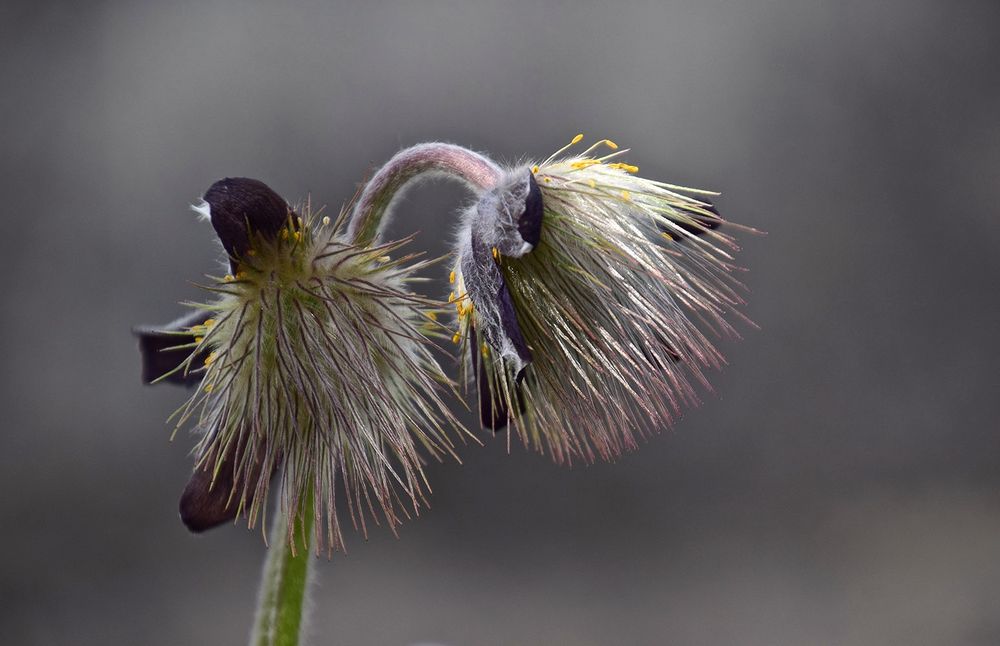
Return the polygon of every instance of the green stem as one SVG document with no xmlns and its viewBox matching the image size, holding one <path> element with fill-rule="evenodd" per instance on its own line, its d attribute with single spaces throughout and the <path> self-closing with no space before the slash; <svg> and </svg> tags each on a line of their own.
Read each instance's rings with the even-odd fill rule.
<svg viewBox="0 0 1000 646">
<path fill-rule="evenodd" d="M 302 508 L 293 538 L 294 544 L 289 540 L 287 520 L 284 513 L 280 513 L 272 522 L 269 547 L 264 566 L 253 633 L 250 642 L 251 646 L 298 646 L 301 634 L 309 579 L 309 566 L 312 560 L 310 545 L 312 539 L 313 509 L 310 495 Z"/>
</svg>

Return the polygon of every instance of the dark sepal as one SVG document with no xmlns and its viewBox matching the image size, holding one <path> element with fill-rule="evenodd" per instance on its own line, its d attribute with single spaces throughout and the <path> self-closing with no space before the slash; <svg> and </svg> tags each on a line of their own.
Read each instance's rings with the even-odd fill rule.
<svg viewBox="0 0 1000 646">
<path fill-rule="evenodd" d="M 282 228 L 289 224 L 292 213 L 285 200 L 261 181 L 248 178 L 225 178 L 214 183 L 206 192 L 203 198 L 210 208 L 210 218 L 214 228 L 230 257 L 232 268 L 236 271 L 235 261 L 245 256 L 250 248 L 251 235 L 255 234 L 268 238 L 276 238 Z"/>
<path fill-rule="evenodd" d="M 236 462 L 245 458 L 242 449 L 242 442 L 235 451 L 225 457 L 213 484 L 212 479 L 213 460 L 207 460 L 207 469 L 198 468 L 192 474 L 183 492 L 179 502 L 179 512 L 181 520 L 191 532 L 200 533 L 235 520 L 244 488 L 244 480 L 234 483 Z M 260 477 L 262 465 L 259 460 L 249 472 L 249 493 L 252 494 Z"/>
<path fill-rule="evenodd" d="M 479 400 L 480 420 L 483 427 L 496 432 L 505 428 L 510 420 L 525 413 L 526 407 L 522 393 L 521 384 L 527 369 L 522 369 L 515 381 L 514 387 L 517 407 L 514 416 L 510 411 L 505 397 L 501 394 L 494 395 L 490 387 L 487 364 L 479 355 L 479 338 L 474 326 L 470 325 L 469 340 L 472 351 L 471 357 L 473 370 L 476 376 L 476 384 Z"/>
<path fill-rule="evenodd" d="M 483 427 L 495 431 L 502 430 L 507 424 L 509 416 L 509 410 L 503 397 L 494 399 L 489 383 L 486 364 L 480 356 L 480 342 L 474 325 L 470 325 L 469 332 L 469 338 L 472 366 L 475 376 L 479 402 L 480 420 Z"/>
<path fill-rule="evenodd" d="M 515 308 L 501 269 L 491 251 L 473 231 L 471 237 L 471 253 L 462 259 L 463 276 L 468 295 L 476 309 L 478 316 L 487 322 L 481 331 L 487 342 L 494 349 L 504 348 L 506 339 L 514 349 L 520 364 L 516 367 L 519 373 L 532 360 L 532 356 L 518 324 Z"/>
<path fill-rule="evenodd" d="M 542 195 L 533 173 L 528 169 L 529 189 L 525 202 L 525 209 L 523 213 L 518 219 L 518 231 L 524 241 L 534 246 L 539 244 L 543 217 L 543 202 Z"/>
<path fill-rule="evenodd" d="M 182 369 L 178 369 L 191 353 L 190 349 L 166 349 L 193 342 L 193 336 L 175 334 L 179 332 L 186 332 L 191 327 L 202 324 L 212 315 L 208 312 L 197 310 L 167 325 L 158 327 L 140 326 L 133 328 L 133 333 L 138 339 L 138 345 L 141 356 L 142 383 L 148 384 L 169 373 L 162 381 L 187 386 L 196 386 L 201 380 L 201 373 L 188 374 Z M 191 365 L 196 368 L 203 364 L 208 352 L 201 352 L 193 358 Z"/>
</svg>

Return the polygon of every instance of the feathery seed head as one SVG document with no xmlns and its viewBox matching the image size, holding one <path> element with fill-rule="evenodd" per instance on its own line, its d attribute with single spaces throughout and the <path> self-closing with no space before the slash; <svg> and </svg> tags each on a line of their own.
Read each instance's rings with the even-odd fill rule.
<svg viewBox="0 0 1000 646">
<path fill-rule="evenodd" d="M 429 264 L 409 254 L 391 258 L 408 240 L 361 248 L 349 242 L 343 232 L 343 214 L 335 223 L 306 209 L 299 216 L 261 182 L 237 179 L 220 181 L 205 194 L 206 209 L 231 258 L 233 272 L 205 287 L 216 298 L 196 306 L 203 315 L 185 329 L 172 332 L 190 352 L 169 376 L 198 379 L 200 387 L 177 415 L 178 428 L 191 422 L 201 435 L 195 450 L 197 468 L 181 502 L 182 518 L 196 531 L 245 514 L 251 527 L 264 516 L 273 474 L 277 474 L 278 494 L 289 519 L 289 536 L 299 508 L 316 516 L 317 546 L 325 538 L 330 549 L 344 545 L 337 508 L 345 505 L 354 524 L 365 531 L 366 515 L 383 516 L 391 529 L 422 504 L 426 486 L 421 468 L 422 453 L 438 458 L 453 453 L 449 432 L 456 424 L 438 393 L 451 385 L 428 350 L 432 338 L 446 336 L 434 321 L 441 304 L 410 292 L 415 272 Z"/>
<path fill-rule="evenodd" d="M 722 366 L 724 359 L 705 333 L 735 334 L 730 321 L 743 303 L 731 255 L 737 248 L 733 238 L 716 230 L 722 222 L 704 192 L 637 177 L 638 167 L 612 160 L 626 152 L 605 139 L 578 156 L 559 157 L 569 145 L 542 163 L 512 169 L 500 187 L 467 212 L 460 233 L 455 285 L 458 294 L 468 294 L 469 307 L 459 312 L 459 333 L 479 395 L 484 426 L 496 429 L 510 422 L 526 443 L 551 453 L 557 461 L 611 459 L 630 448 L 651 429 L 671 424 L 683 406 L 699 402 L 694 383 L 709 387 L 703 369 Z M 511 222 L 532 209 L 540 212 L 540 236 L 527 253 L 509 246 Z M 527 177 L 539 190 L 541 203 L 533 207 L 522 195 L 531 195 L 513 179 Z M 591 154 L 602 146 L 616 152 L 597 157 Z"/>
</svg>

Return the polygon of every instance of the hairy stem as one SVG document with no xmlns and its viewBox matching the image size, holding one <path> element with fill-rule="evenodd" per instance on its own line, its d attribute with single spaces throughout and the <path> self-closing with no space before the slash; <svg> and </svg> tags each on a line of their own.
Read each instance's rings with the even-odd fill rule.
<svg viewBox="0 0 1000 646">
<path fill-rule="evenodd" d="M 251 646 L 298 646 L 300 639 L 309 580 L 309 568 L 312 558 L 310 547 L 313 524 L 313 507 L 310 495 L 302 507 L 301 524 L 294 525 L 302 530 L 289 537 L 288 526 L 283 512 L 273 520 L 267 557 L 264 566 L 253 633 L 250 642 Z"/>
<path fill-rule="evenodd" d="M 387 222 L 393 203 L 407 184 L 421 176 L 428 174 L 439 174 L 459 180 L 478 193 L 493 188 L 501 178 L 501 170 L 493 161 L 480 154 L 458 146 L 442 143 L 424 143 L 402 150 L 389 160 L 366 184 L 352 211 L 348 232 L 354 243 L 363 246 L 371 244 L 379 238 Z"/>
</svg>

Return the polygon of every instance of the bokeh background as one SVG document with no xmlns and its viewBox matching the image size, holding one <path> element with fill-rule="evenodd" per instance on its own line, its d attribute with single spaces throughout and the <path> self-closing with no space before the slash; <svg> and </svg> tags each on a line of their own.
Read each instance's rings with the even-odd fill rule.
<svg viewBox="0 0 1000 646">
<path fill-rule="evenodd" d="M 168 322 L 198 291 L 189 283 L 218 268 L 218 245 L 187 208 L 219 176 L 261 177 L 292 201 L 308 196 L 337 210 L 367 173 L 400 147 L 435 138 L 461 143 L 507 160 L 547 155 L 578 132 L 618 140 L 647 176 L 724 191 L 719 205 L 726 216 L 769 233 L 743 239 L 750 315 L 762 328 L 722 346 L 731 360 L 700 407 L 617 463 L 561 468 L 501 436 L 463 450 L 464 464 L 431 465 L 432 507 L 394 537 L 385 528 L 349 538 L 349 553 L 320 563 L 309 631 L 314 644 L 978 644 L 1000 644 L 1000 254 L 1000 4 L 995 2 L 819 1 L 418 2 L 5 2 L 0 7 L 0 184 L 3 218 L 0 323 L 0 644 L 243 644 L 248 634 L 263 549 L 259 533 L 236 527 L 191 537 L 176 518 L 176 501 L 190 467 L 187 436 L 170 443 L 164 420 L 186 396 L 180 389 L 141 387 L 132 324 Z M 462 189 L 435 183 L 412 191 L 393 228 L 397 235 L 420 230 L 417 246 L 444 253 Z"/>
</svg>

